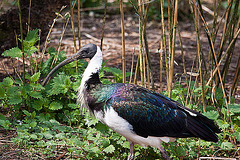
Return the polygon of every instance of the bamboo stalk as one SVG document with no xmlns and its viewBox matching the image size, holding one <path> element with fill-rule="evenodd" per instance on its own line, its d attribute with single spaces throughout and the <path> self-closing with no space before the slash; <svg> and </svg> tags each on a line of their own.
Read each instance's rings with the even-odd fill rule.
<svg viewBox="0 0 240 160">
<path fill-rule="evenodd" d="M 101 40 L 100 49 L 103 50 L 103 43 L 104 35 L 104 31 L 106 19 L 107 3 L 107 0 L 105 0 L 104 3 L 104 14 L 102 27 L 101 36 Z"/>
<path fill-rule="evenodd" d="M 169 47 L 168 45 L 169 50 L 167 51 L 169 51 L 168 56 L 169 59 L 168 66 L 169 69 L 167 75 L 168 73 L 168 79 L 167 83 L 168 89 L 168 95 L 171 99 L 171 92 L 172 82 L 172 78 L 170 72 L 171 74 L 171 67 L 172 51 L 172 20 L 171 16 L 172 18 L 171 10 L 172 12 L 171 8 L 172 4 L 171 6 L 171 0 L 168 0 L 168 33 L 169 31 L 168 39 Z"/>
<path fill-rule="evenodd" d="M 199 21 L 197 9 L 196 2 L 196 0 L 193 0 L 194 12 L 195 26 L 197 37 L 197 52 L 200 68 L 200 81 L 202 90 L 201 95 L 202 93 L 202 100 L 203 108 L 203 112 L 207 111 L 206 110 L 205 99 L 204 84 L 203 70 L 202 65 L 202 57 L 200 52 L 201 52 L 200 42 L 199 29 Z M 199 5 L 201 5 L 200 2 Z"/>
<path fill-rule="evenodd" d="M 80 10 L 81 4 L 80 0 L 78 0 L 78 38 L 79 46 L 79 50 L 81 47 L 81 15 Z"/>
<path fill-rule="evenodd" d="M 159 65 L 160 71 L 159 70 L 160 74 L 160 78 L 159 76 L 160 80 L 160 91 L 161 93 L 163 89 L 162 86 L 162 77 L 163 63 L 163 36 L 161 36 L 160 43 L 160 48 L 159 52 L 160 58 L 160 67 Z"/>
<path fill-rule="evenodd" d="M 123 6 L 123 2 L 124 1 L 120 0 L 120 5 L 121 19 L 121 23 L 122 39 L 122 65 L 123 79 L 123 83 L 126 83 L 126 61 L 125 46 L 125 36 L 124 21 L 124 13 Z"/>
<path fill-rule="evenodd" d="M 29 33 L 30 27 L 30 22 L 31 8 L 31 0 L 29 0 L 29 6 L 28 19 L 28 26 L 27 30 Z"/>
<path fill-rule="evenodd" d="M 235 96 L 235 93 L 237 89 L 237 85 L 240 78 L 240 55 L 239 55 L 237 67 L 234 77 L 233 83 L 232 84 L 230 96 L 233 97 L 231 96 Z"/>
<path fill-rule="evenodd" d="M 142 33 L 142 15 L 143 13 L 142 8 L 143 4 L 141 7 L 142 0 L 138 0 L 138 6 L 140 6 L 139 9 L 139 13 L 138 11 L 139 15 L 139 57 L 140 73 L 141 81 L 141 85 L 144 86 L 144 73 L 143 58 L 143 48 L 142 35 L 143 31 Z"/>
<path fill-rule="evenodd" d="M 184 74 L 186 80 L 187 88 L 189 88 L 188 80 L 187 76 L 186 69 L 185 61 L 183 48 L 182 43 L 181 34 L 179 30 L 179 28 L 177 25 L 177 30 L 180 44 L 182 57 L 183 64 L 183 68 Z"/>
<path fill-rule="evenodd" d="M 165 57 L 166 69 L 166 73 L 167 83 L 168 85 L 169 77 L 169 71 L 167 57 L 167 52 L 166 37 L 165 31 L 164 16 L 164 0 L 160 0 L 160 5 L 161 3 L 160 7 L 161 13 L 161 24 L 162 36 L 164 51 Z"/>
<path fill-rule="evenodd" d="M 169 97 L 171 97 L 172 89 L 173 79 L 174 63 L 175 49 L 176 33 L 177 24 L 178 8 L 178 0 L 176 0 L 175 3 L 174 15 L 173 22 L 174 20 L 173 24 L 172 37 L 170 44 L 171 42 L 171 47 L 169 47 L 169 51 L 171 50 L 171 52 L 169 52 L 170 57 L 169 58 L 169 62 L 170 60 L 169 65 L 170 63 L 169 70 L 170 68 L 169 73 L 169 87 L 168 89 Z"/>
<path fill-rule="evenodd" d="M 131 73 L 129 83 L 132 83 L 133 72 L 134 64 L 134 59 L 135 49 L 133 49 L 132 58 L 131 69 Z"/>
<path fill-rule="evenodd" d="M 208 39 L 210 46 L 213 56 L 216 67 L 217 67 L 218 75 L 220 82 L 222 90 L 224 97 L 225 102 L 227 109 L 229 117 L 230 125 L 231 123 L 231 128 L 233 133 L 235 132 L 233 128 L 233 125 L 230 112 L 229 109 L 227 98 L 224 86 L 223 84 L 221 75 L 219 67 L 216 65 L 218 64 L 217 57 L 215 53 L 214 47 L 211 35 L 206 23 L 205 19 L 197 7 L 200 16 L 204 24 L 205 29 L 207 37 L 208 37 Z M 233 135 L 235 145 L 236 143 L 236 139 L 234 134 Z"/>
<path fill-rule="evenodd" d="M 78 52 L 77 51 L 76 41 L 75 30 L 74 22 L 73 15 L 73 9 L 72 0 L 70 0 L 70 8 L 71 22 L 72 30 L 74 45 L 74 53 Z"/>
<path fill-rule="evenodd" d="M 75 33 L 75 29 L 73 15 L 73 9 L 75 5 L 75 3 L 73 7 L 72 2 L 72 0 L 70 0 L 70 8 L 71 22 L 72 30 L 74 45 L 74 53 L 78 52 L 77 51 L 76 38 Z M 78 61 L 74 62 L 76 63 L 76 73 L 78 73 Z M 76 1 L 75 2 L 76 4 Z"/>
<path fill-rule="evenodd" d="M 21 41 L 21 48 L 23 60 L 23 83 L 25 83 L 25 56 L 24 52 L 23 39 L 23 34 L 22 23 L 22 19 L 21 14 L 22 16 L 21 12 L 22 13 L 21 11 L 20 0 L 18 0 L 18 4 L 19 14 L 19 19 L 20 27 Z"/>
<path fill-rule="evenodd" d="M 62 32 L 59 42 L 57 50 L 57 54 L 54 58 L 50 67 L 51 69 L 52 67 L 57 61 L 58 56 L 60 52 L 62 40 L 63 40 L 63 37 L 65 33 L 69 20 L 69 18 L 68 18 L 65 24 L 64 26 L 63 24 Z"/>
</svg>

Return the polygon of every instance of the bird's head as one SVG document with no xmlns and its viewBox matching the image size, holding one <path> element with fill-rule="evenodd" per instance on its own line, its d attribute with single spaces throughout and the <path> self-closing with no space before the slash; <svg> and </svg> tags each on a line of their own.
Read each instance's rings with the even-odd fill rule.
<svg viewBox="0 0 240 160">
<path fill-rule="evenodd" d="M 65 65 L 70 63 L 76 60 L 87 58 L 88 58 L 92 59 L 97 52 L 97 46 L 94 44 L 87 44 L 85 45 L 76 53 L 70 57 L 66 59 L 53 68 L 49 74 L 47 76 L 43 82 L 42 85 L 45 86 L 47 82 L 52 75 L 52 74 Z"/>
</svg>

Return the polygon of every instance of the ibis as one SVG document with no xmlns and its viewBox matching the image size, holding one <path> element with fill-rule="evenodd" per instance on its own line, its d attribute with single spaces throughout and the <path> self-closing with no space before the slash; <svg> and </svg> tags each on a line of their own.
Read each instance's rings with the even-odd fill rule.
<svg viewBox="0 0 240 160">
<path fill-rule="evenodd" d="M 69 63 L 80 59 L 89 58 L 90 60 L 87 67 L 83 73 L 81 83 L 78 89 L 77 102 L 81 107 L 85 107 L 90 111 L 103 123 L 119 134 L 125 137 L 130 142 L 130 153 L 128 156 L 128 160 L 134 160 L 134 145 L 137 144 L 143 146 L 151 146 L 159 149 L 164 160 L 170 159 L 167 153 L 161 145 L 162 142 L 169 142 L 177 138 L 198 137 L 207 141 L 218 142 L 218 137 L 216 133 L 220 133 L 219 128 L 214 123 L 214 122 L 198 112 L 185 107 L 176 101 L 173 100 L 158 93 L 137 85 L 121 83 L 110 84 L 102 84 L 99 78 L 99 72 L 102 66 L 102 52 L 100 48 L 94 44 L 87 44 L 81 48 L 78 52 L 63 61 L 53 68 L 42 83 L 43 87 L 47 82 L 53 73 L 63 66 Z"/>
</svg>

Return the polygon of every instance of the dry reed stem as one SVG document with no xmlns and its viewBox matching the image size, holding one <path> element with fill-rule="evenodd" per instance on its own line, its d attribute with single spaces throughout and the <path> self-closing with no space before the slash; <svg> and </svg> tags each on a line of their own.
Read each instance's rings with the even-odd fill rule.
<svg viewBox="0 0 240 160">
<path fill-rule="evenodd" d="M 19 19 L 20 27 L 21 41 L 21 48 L 23 60 L 23 83 L 25 83 L 25 56 L 23 44 L 23 32 L 22 23 L 22 19 L 21 15 L 22 17 L 21 11 L 20 0 L 18 0 L 18 4 L 19 14 Z"/>
<path fill-rule="evenodd" d="M 79 50 L 81 47 L 81 17 L 80 8 L 81 4 L 80 0 L 78 0 L 78 38 L 79 46 Z"/>
<path fill-rule="evenodd" d="M 169 73 L 169 86 L 168 91 L 169 97 L 171 97 L 172 89 L 173 80 L 174 64 L 175 49 L 176 33 L 177 22 L 178 10 L 178 0 L 176 0 L 175 3 L 175 8 L 173 12 L 174 12 L 173 24 L 173 28 L 169 33 L 169 35 L 171 31 L 172 33 L 172 38 L 170 42 L 171 44 L 171 46 L 169 46 L 169 70 L 170 68 Z"/>
<path fill-rule="evenodd" d="M 196 2 L 196 0 L 193 0 L 194 14 L 195 26 L 197 38 L 197 53 L 199 62 L 198 62 L 200 66 L 199 65 L 200 69 L 200 80 L 202 92 L 201 91 L 202 96 L 203 112 L 207 111 L 206 110 L 205 99 L 204 84 L 203 70 L 202 65 L 202 59 L 203 57 L 201 55 L 201 49 L 199 30 L 199 21 L 197 9 Z M 199 6 L 201 5 L 199 2 Z"/>
<path fill-rule="evenodd" d="M 54 58 L 50 67 L 51 69 L 52 67 L 57 61 L 58 56 L 60 51 L 60 47 L 63 39 L 64 33 L 65 35 L 66 28 L 68 24 L 69 20 L 69 18 L 68 18 L 64 26 L 63 27 L 61 36 L 59 42 L 57 50 L 57 54 Z"/>
<path fill-rule="evenodd" d="M 72 0 L 70 0 L 70 8 L 71 22 L 72 30 L 74 45 L 74 53 L 78 52 L 77 51 L 76 41 L 75 30 L 74 22 L 73 15 L 73 9 Z M 76 4 L 76 1 L 75 2 Z M 74 5 L 75 7 L 75 4 Z"/>
<path fill-rule="evenodd" d="M 160 67 L 159 65 L 160 71 L 160 78 L 159 76 L 160 80 L 160 91 L 161 93 L 163 89 L 162 86 L 162 78 L 163 64 L 163 36 L 161 36 L 160 43 L 160 48 L 159 52 L 160 58 Z"/>
<path fill-rule="evenodd" d="M 27 30 L 29 33 L 30 27 L 30 22 L 31 8 L 31 0 L 29 0 L 29 6 L 28 19 L 28 25 L 27 23 L 28 27 Z"/>
<path fill-rule="evenodd" d="M 53 22 L 46 37 L 46 40 L 45 41 L 43 50 L 41 54 L 42 54 L 40 60 L 40 64 L 42 63 L 44 55 L 46 51 L 46 49 L 48 45 L 48 40 L 51 34 L 53 28 L 57 20 L 60 15 L 61 11 L 67 7 L 65 6 L 64 6 L 60 9 L 59 13 L 56 14 L 56 18 L 52 20 L 54 21 Z M 39 70 L 41 70 L 41 65 L 39 66 Z"/>
<path fill-rule="evenodd" d="M 134 59 L 135 49 L 133 47 L 132 60 L 131 67 L 131 71 L 129 83 L 132 83 L 133 72 L 134 64 Z"/>
<path fill-rule="evenodd" d="M 124 21 L 124 13 L 123 6 L 123 2 L 124 1 L 120 0 L 120 4 L 121 20 L 121 24 L 122 40 L 122 67 L 123 79 L 123 83 L 126 83 L 126 61 L 125 46 L 125 36 Z"/>
<path fill-rule="evenodd" d="M 232 132 L 235 133 L 234 128 L 233 130 L 233 125 L 230 112 L 229 109 L 227 98 L 225 90 L 222 79 L 219 67 L 217 65 L 218 63 L 216 62 L 218 62 L 214 48 L 214 47 L 211 35 L 206 23 L 205 19 L 199 10 L 198 7 L 196 7 L 203 22 L 205 29 L 209 42 L 211 50 L 213 55 L 214 61 L 216 65 L 218 73 L 218 75 L 220 82 L 222 90 L 224 96 L 225 104 L 226 105 L 229 117 L 229 119 L 231 126 Z M 236 139 L 234 134 L 233 135 L 235 145 L 236 143 Z"/>
<path fill-rule="evenodd" d="M 138 0 L 138 6 L 140 6 L 139 9 L 138 13 L 139 15 L 139 61 L 140 73 L 141 81 L 141 85 L 144 86 L 144 80 L 145 82 L 144 75 L 144 68 L 143 64 L 144 62 L 143 58 L 144 60 L 143 53 L 143 49 L 142 34 L 143 33 L 142 30 L 143 25 L 142 22 L 143 12 L 142 10 L 144 6 L 142 5 L 140 4 L 142 4 L 142 0 Z"/>
<path fill-rule="evenodd" d="M 160 0 L 160 4 L 161 16 L 161 24 L 162 36 L 164 51 L 165 57 L 166 69 L 166 73 L 167 83 L 168 85 L 169 77 L 169 73 L 168 75 L 169 71 L 167 57 L 167 52 L 166 37 L 165 31 L 164 16 L 164 0 Z"/>
<path fill-rule="evenodd" d="M 103 44 L 104 34 L 105 24 L 106 18 L 107 4 L 107 0 L 105 0 L 104 3 L 104 14 L 102 28 L 101 34 L 101 38 L 100 49 L 103 50 L 103 46 L 102 48 Z"/>
</svg>

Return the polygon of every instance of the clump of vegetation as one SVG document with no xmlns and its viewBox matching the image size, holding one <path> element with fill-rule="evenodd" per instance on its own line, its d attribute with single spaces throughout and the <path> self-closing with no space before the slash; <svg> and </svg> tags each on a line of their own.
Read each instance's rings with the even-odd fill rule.
<svg viewBox="0 0 240 160">
<path fill-rule="evenodd" d="M 71 63 L 60 69 L 44 88 L 41 84 L 42 80 L 50 71 L 55 66 L 66 58 L 66 53 L 57 48 L 51 47 L 47 49 L 47 40 L 42 53 L 48 52 L 49 57 L 44 63 L 42 54 L 39 61 L 33 56 L 38 52 L 39 32 L 37 28 L 28 32 L 25 38 L 21 37 L 20 42 L 23 47 L 15 47 L 5 51 L 2 55 L 13 59 L 21 57 L 23 61 L 27 59 L 30 63 L 30 71 L 26 72 L 23 64 L 23 77 L 19 76 L 13 77 L 10 75 L 0 82 L 0 105 L 5 112 L 0 114 L 0 127 L 6 131 L 16 129 L 17 136 L 10 140 L 29 153 L 29 158 L 37 159 L 38 157 L 42 158 L 91 159 L 126 159 L 130 145 L 125 138 L 114 132 L 91 115 L 81 110 L 76 104 L 76 93 L 81 81 L 81 76 L 88 63 L 84 60 Z M 171 86 L 171 82 L 173 70 L 172 64 L 174 60 L 175 44 L 175 40 L 176 32 L 179 32 L 176 17 L 177 11 L 174 10 L 176 3 L 168 3 L 160 0 L 162 14 L 161 19 L 164 27 L 164 19 L 169 15 L 174 18 L 169 21 L 170 40 L 169 44 L 173 44 L 170 49 L 172 54 L 165 53 L 168 79 L 168 91 L 162 92 L 167 96 L 171 95 L 171 98 L 190 108 L 201 112 L 216 123 L 223 132 L 218 134 L 220 141 L 217 143 L 208 142 L 194 138 L 182 139 L 178 139 L 174 142 L 163 144 L 173 159 L 183 159 L 187 157 L 194 159 L 204 156 L 234 157 L 240 153 L 237 145 L 240 141 L 240 105 L 234 103 L 234 95 L 236 92 L 236 85 L 231 92 L 230 98 L 226 99 L 224 87 L 227 73 L 227 69 L 220 70 L 222 71 L 223 84 L 219 73 L 216 77 L 219 65 L 224 56 L 228 57 L 226 63 L 226 67 L 229 67 L 230 60 L 239 31 L 239 21 L 236 21 L 234 14 L 238 12 L 239 0 L 227 4 L 226 8 L 233 8 L 225 11 L 232 16 L 227 17 L 224 30 L 226 31 L 231 30 L 232 35 L 227 32 L 223 36 L 220 50 L 216 61 L 213 53 L 215 53 L 213 44 L 215 40 L 214 35 L 218 34 L 217 25 L 217 18 L 214 22 L 212 36 L 207 32 L 209 40 L 209 54 L 213 56 L 209 56 L 209 63 L 206 63 L 208 68 L 215 76 L 207 77 L 206 74 L 199 69 L 197 75 L 202 74 L 200 84 L 196 77 L 194 81 L 190 79 L 183 82 L 176 82 Z M 148 52 L 146 34 L 146 26 L 148 10 L 144 10 L 144 5 L 148 9 L 150 3 L 141 5 L 142 11 L 135 8 L 139 15 L 140 29 L 140 34 L 142 38 L 140 43 L 142 56 L 144 56 L 143 51 Z M 157 159 L 161 157 L 159 150 L 152 148 L 144 148 L 139 146 L 135 148 L 135 155 L 137 159 Z M 123 74 L 120 69 L 106 67 L 104 62 L 100 75 L 102 83 L 108 84 L 113 83 L 103 75 L 108 71 L 114 75 L 114 82 L 123 82 Z M 204 22 L 204 18 L 201 8 L 196 8 L 196 6 L 192 6 L 195 12 L 195 22 L 196 32 L 199 28 L 198 19 L 200 16 Z M 165 30 L 163 26 L 162 31 L 163 35 L 161 43 L 164 43 L 162 50 L 167 51 Z M 146 83 L 146 78 L 151 79 L 151 67 L 146 76 L 141 73 L 141 83 Z M 202 57 L 200 45 L 198 50 L 198 57 L 199 63 L 197 68 L 201 68 Z M 142 57 L 142 61 L 139 65 L 141 71 L 145 70 Z M 163 8 L 167 6 L 171 8 L 166 15 Z M 66 25 L 70 18 L 69 14 L 66 14 L 65 19 Z M 208 78 L 210 83 L 206 83 L 203 75 Z M 216 5 L 216 14 L 214 18 L 218 17 L 218 9 Z M 226 52 L 224 52 L 224 46 L 228 44 Z M 153 83 L 153 81 L 148 79 L 147 84 Z M 207 31 L 209 27 L 204 23 L 204 26 Z M 147 60 L 149 63 L 146 68 L 150 67 L 151 62 Z M 137 82 L 137 73 L 134 79 Z M 130 72 L 125 75 L 130 77 Z M 186 89 L 181 85 L 186 84 Z M 236 71 L 236 83 L 238 76 Z M 179 33 L 179 38 L 181 42 L 181 37 Z M 199 45 L 201 41 L 196 41 Z M 201 6 L 201 2 L 197 3 Z"/>
</svg>

